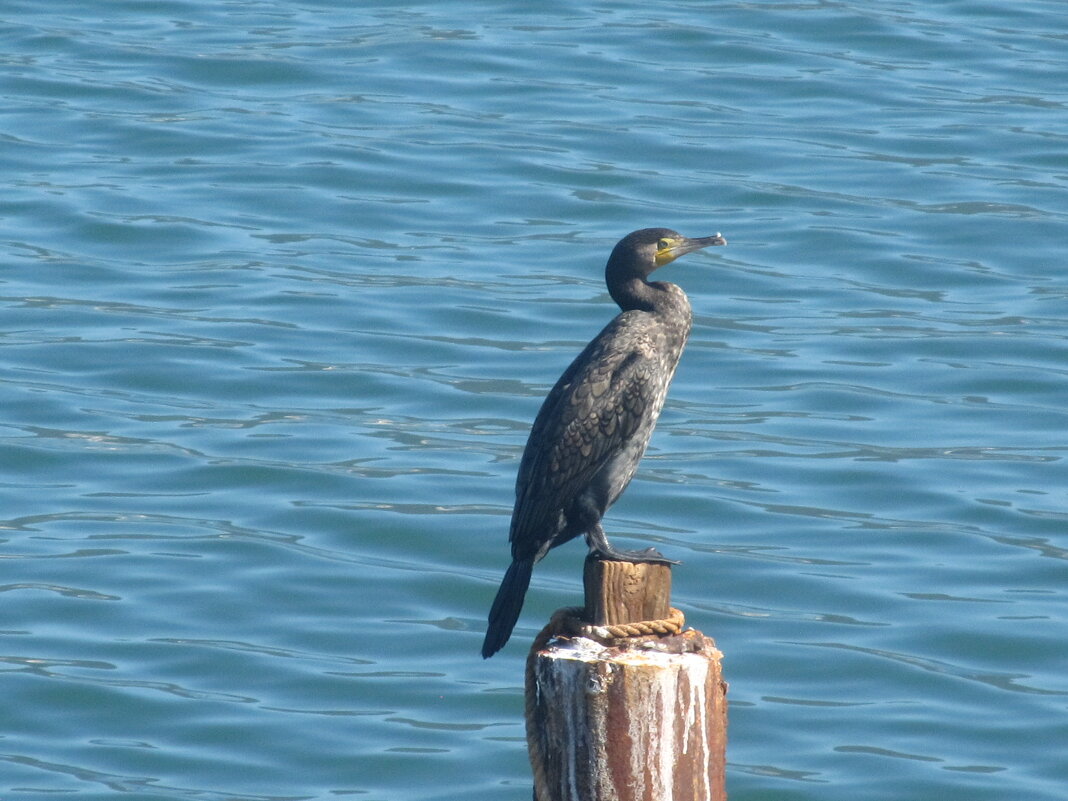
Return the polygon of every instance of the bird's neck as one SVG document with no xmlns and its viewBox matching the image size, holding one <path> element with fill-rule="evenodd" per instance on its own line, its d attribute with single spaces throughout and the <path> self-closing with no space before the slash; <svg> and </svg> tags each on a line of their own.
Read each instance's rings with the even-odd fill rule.
<svg viewBox="0 0 1068 801">
<path fill-rule="evenodd" d="M 672 299 L 671 293 L 667 290 L 668 284 L 657 282 L 650 282 L 639 276 L 635 276 L 609 285 L 609 291 L 612 298 L 623 311 L 640 310 L 655 313 L 661 309 L 665 304 L 670 304 Z"/>
</svg>

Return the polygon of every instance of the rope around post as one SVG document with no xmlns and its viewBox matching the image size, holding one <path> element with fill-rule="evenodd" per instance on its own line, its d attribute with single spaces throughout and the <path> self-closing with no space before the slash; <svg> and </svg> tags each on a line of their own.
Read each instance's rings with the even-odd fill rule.
<svg viewBox="0 0 1068 801">
<path fill-rule="evenodd" d="M 662 620 L 643 621 L 626 624 L 598 626 L 588 624 L 581 618 L 585 611 L 585 607 L 565 607 L 554 612 L 549 621 L 535 638 L 527 657 L 525 668 L 525 723 L 529 755 L 534 775 L 534 791 L 535 801 L 554 801 L 548 790 L 544 773 L 544 764 L 534 726 L 535 694 L 535 666 L 538 654 L 555 636 L 578 636 L 592 639 L 606 646 L 617 645 L 622 640 L 653 635 L 666 636 L 680 633 L 685 625 L 685 616 L 680 610 L 671 606 L 669 617 Z"/>
</svg>

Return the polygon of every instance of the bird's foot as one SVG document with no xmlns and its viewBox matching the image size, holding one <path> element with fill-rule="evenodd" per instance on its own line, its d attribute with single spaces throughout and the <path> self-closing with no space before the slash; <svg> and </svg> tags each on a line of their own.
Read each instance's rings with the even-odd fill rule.
<svg viewBox="0 0 1068 801">
<path fill-rule="evenodd" d="M 606 548 L 595 548 L 592 552 L 595 557 L 607 561 L 620 561 L 634 563 L 647 563 L 677 565 L 682 563 L 677 560 L 669 559 L 652 547 L 642 550 L 635 551 L 619 550 L 610 546 Z"/>
</svg>

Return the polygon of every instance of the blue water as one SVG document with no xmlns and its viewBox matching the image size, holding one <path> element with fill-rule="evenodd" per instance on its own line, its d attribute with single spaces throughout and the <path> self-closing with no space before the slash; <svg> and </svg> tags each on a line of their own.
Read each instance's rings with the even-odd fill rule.
<svg viewBox="0 0 1068 801">
<path fill-rule="evenodd" d="M 658 274 L 685 287 L 695 310 L 695 329 L 641 473 L 606 522 L 621 547 L 655 546 L 676 559 L 674 603 L 723 650 L 731 700 L 728 787 L 732 801 L 991 800 L 1063 801 L 1066 795 L 1068 559 L 1068 194 L 1068 17 L 1058 2 L 876 2 L 366 3 L 170 0 L 158 3 L 8 2 L 0 6 L 0 411 L 0 689 L 0 798 L 529 800 L 521 689 L 524 648 L 552 611 L 580 599 L 581 544 L 559 549 L 539 566 L 513 643 L 489 662 L 478 658 L 486 611 L 507 561 L 506 534 L 518 458 L 541 397 L 571 358 L 614 312 L 601 277 L 612 244 L 635 227 L 670 226 L 692 236 L 723 232 L 731 245 L 689 256 Z"/>
</svg>

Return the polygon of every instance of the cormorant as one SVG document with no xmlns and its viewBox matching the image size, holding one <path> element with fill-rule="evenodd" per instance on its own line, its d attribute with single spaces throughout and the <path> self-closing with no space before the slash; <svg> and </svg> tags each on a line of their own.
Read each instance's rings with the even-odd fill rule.
<svg viewBox="0 0 1068 801">
<path fill-rule="evenodd" d="M 519 616 L 533 567 L 552 548 L 584 533 L 590 550 L 608 559 L 637 562 L 670 562 L 655 550 L 621 551 L 610 545 L 600 522 L 603 515 L 628 486 L 645 451 L 691 328 L 692 310 L 684 291 L 674 284 L 646 280 L 654 270 L 693 250 L 727 243 L 719 234 L 691 240 L 670 229 L 652 228 L 635 231 L 618 242 L 606 264 L 605 279 L 610 294 L 622 311 L 576 357 L 549 393 L 534 422 L 518 471 L 510 535 L 512 560 L 491 608 L 481 656 L 489 658 L 506 644 Z"/>
</svg>

